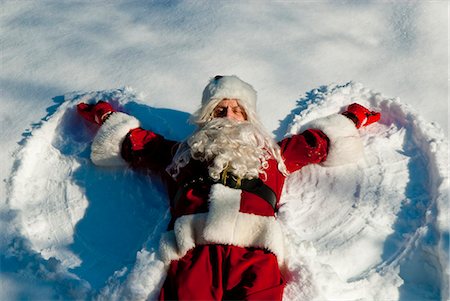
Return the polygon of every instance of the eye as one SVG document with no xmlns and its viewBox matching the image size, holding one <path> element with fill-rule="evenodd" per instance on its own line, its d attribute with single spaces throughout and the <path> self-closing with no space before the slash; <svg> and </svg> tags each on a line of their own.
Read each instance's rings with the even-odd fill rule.
<svg viewBox="0 0 450 301">
<path fill-rule="evenodd" d="M 233 109 L 232 107 L 233 113 L 238 114 L 242 114 L 243 112 L 243 111 L 238 105 L 237 107 L 233 107 Z"/>
<path fill-rule="evenodd" d="M 227 108 L 225 107 L 216 107 L 214 110 L 214 117 L 222 117 L 226 116 L 227 112 Z"/>
<path fill-rule="evenodd" d="M 238 106 L 234 107 L 233 108 L 233 113 L 236 115 L 242 116 L 246 121 L 247 119 L 247 115 L 245 111 L 242 107 Z"/>
</svg>

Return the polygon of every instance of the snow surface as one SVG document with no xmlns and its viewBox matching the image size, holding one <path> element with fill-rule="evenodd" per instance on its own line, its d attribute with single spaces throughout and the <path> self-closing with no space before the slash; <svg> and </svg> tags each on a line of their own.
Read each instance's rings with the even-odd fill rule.
<svg viewBox="0 0 450 301">
<path fill-rule="evenodd" d="M 382 122 L 361 130 L 366 152 L 365 160 L 348 166 L 329 168 L 311 166 L 291 175 L 285 187 L 280 218 L 289 240 L 290 257 L 286 300 L 449 300 L 448 131 L 447 74 L 448 6 L 447 1 L 397 2 L 227 2 L 148 2 L 2 1 L 0 13 L 1 73 L 0 117 L 1 131 L 0 247 L 1 253 L 0 300 L 36 299 L 154 299 L 164 276 L 164 267 L 155 255 L 158 240 L 169 219 L 164 189 L 158 179 L 148 178 L 129 170 L 95 168 L 88 159 L 90 144 L 96 128 L 85 123 L 75 114 L 73 105 L 81 101 L 109 100 L 117 107 L 138 117 L 146 127 L 174 139 L 182 139 L 193 130 L 185 121 L 199 103 L 201 91 L 208 79 L 216 74 L 236 74 L 254 85 L 259 95 L 259 112 L 264 123 L 277 139 L 299 130 L 310 120 L 340 111 L 351 102 L 357 101 L 382 112 Z"/>
</svg>

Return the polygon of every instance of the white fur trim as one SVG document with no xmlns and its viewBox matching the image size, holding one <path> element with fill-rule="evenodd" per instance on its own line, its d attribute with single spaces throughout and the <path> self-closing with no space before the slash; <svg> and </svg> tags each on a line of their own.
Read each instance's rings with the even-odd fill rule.
<svg viewBox="0 0 450 301">
<path fill-rule="evenodd" d="M 215 100 L 221 100 L 225 98 L 234 99 L 239 99 L 241 103 L 245 105 L 245 107 L 253 111 L 256 111 L 256 98 L 257 98 L 255 89 L 249 84 L 243 81 L 234 75 L 229 76 L 217 76 L 211 80 L 205 88 L 203 92 L 202 101 L 202 107 L 206 106 L 210 101 Z"/>
<path fill-rule="evenodd" d="M 160 245 L 160 251 L 162 260 L 166 262 L 178 259 L 184 256 L 186 252 L 198 245 L 209 244 L 209 243 L 231 245 L 243 247 L 255 247 L 267 249 L 275 254 L 281 266 L 284 262 L 284 238 L 281 227 L 275 217 L 262 216 L 239 212 L 241 195 L 241 190 L 232 189 L 220 184 L 214 184 L 211 189 L 209 213 L 205 213 L 182 216 L 176 220 L 174 230 L 165 234 L 161 240 Z"/>
<path fill-rule="evenodd" d="M 182 258 L 187 252 L 198 244 L 206 244 L 203 238 L 202 234 L 205 224 L 207 213 L 202 213 L 198 214 L 186 215 L 177 219 L 175 223 L 174 230 L 164 233 L 160 241 L 159 250 L 162 261 L 168 262 Z"/>
<path fill-rule="evenodd" d="M 91 159 L 94 164 L 102 166 L 123 166 L 127 164 L 121 156 L 121 147 L 125 137 L 130 130 L 140 126 L 140 122 L 136 118 L 121 112 L 115 112 L 108 118 L 100 128 L 93 141 L 91 151 Z"/>
<path fill-rule="evenodd" d="M 211 187 L 209 213 L 204 232 L 204 238 L 208 241 L 212 241 L 216 243 L 234 245 L 244 247 L 257 247 L 267 249 L 277 255 L 278 260 L 281 264 L 284 259 L 284 241 L 281 227 L 275 217 L 271 216 L 263 216 L 252 214 L 239 212 L 241 196 L 240 198 L 241 191 L 224 186 L 220 184 L 216 184 Z"/>
<path fill-rule="evenodd" d="M 305 125 L 302 129 L 318 129 L 326 134 L 330 141 L 329 150 L 326 161 L 321 164 L 327 166 L 336 166 L 355 162 L 363 157 L 363 145 L 359 133 L 354 124 L 350 119 L 340 114 L 336 114 L 315 120 Z"/>
<path fill-rule="evenodd" d="M 175 231 L 169 231 L 165 233 L 164 232 L 160 240 L 159 247 L 159 254 L 161 258 L 162 261 L 167 263 L 173 260 L 175 260 L 180 258 L 183 256 L 180 256 L 176 242 L 176 238 L 174 232 Z"/>
</svg>

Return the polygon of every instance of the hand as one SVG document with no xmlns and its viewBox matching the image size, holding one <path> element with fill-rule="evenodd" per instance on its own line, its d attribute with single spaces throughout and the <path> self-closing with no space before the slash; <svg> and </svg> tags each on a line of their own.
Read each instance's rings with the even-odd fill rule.
<svg viewBox="0 0 450 301">
<path fill-rule="evenodd" d="M 81 103 L 77 105 L 77 110 L 80 115 L 84 118 L 89 121 L 97 124 L 102 125 L 108 116 L 115 111 L 109 103 L 103 101 L 99 101 L 99 102 L 95 104 L 91 104 Z"/>
<path fill-rule="evenodd" d="M 369 110 L 363 106 L 356 103 L 352 103 L 354 104 L 349 105 L 346 111 L 342 113 L 345 116 L 352 120 L 355 124 L 357 128 L 371 124 L 378 121 L 381 117 L 381 113 Z"/>
</svg>

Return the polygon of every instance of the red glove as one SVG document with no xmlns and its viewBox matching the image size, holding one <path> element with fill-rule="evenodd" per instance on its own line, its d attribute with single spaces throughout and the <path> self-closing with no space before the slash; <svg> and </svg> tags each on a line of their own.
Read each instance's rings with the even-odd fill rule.
<svg viewBox="0 0 450 301">
<path fill-rule="evenodd" d="M 115 111 L 109 103 L 103 101 L 99 101 L 99 102 L 95 104 L 91 104 L 81 103 L 77 105 L 77 110 L 79 114 L 87 120 L 94 123 L 101 125 L 111 113 Z"/>
<path fill-rule="evenodd" d="M 355 124 L 357 128 L 371 124 L 378 121 L 382 115 L 378 112 L 372 111 L 370 111 L 366 108 L 363 106 L 356 103 L 352 103 L 354 104 L 349 105 L 347 109 L 348 110 L 342 113 L 342 114 L 352 120 Z"/>
</svg>

